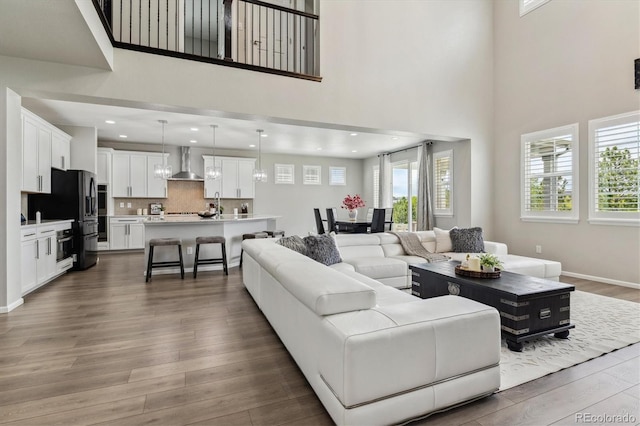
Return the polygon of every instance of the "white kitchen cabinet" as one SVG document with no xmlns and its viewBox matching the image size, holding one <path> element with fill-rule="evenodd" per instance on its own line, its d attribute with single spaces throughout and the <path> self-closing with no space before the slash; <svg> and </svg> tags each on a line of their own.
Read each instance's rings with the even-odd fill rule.
<svg viewBox="0 0 640 426">
<path fill-rule="evenodd" d="M 253 171 L 255 168 L 255 159 L 238 159 L 238 172 L 237 176 L 238 194 L 238 198 L 255 198 L 255 182 L 253 179 Z"/>
<path fill-rule="evenodd" d="M 37 286 L 37 260 L 39 252 L 37 239 L 35 236 L 35 231 L 33 231 L 33 238 L 23 239 L 21 243 L 21 260 L 22 278 L 21 287 L 22 295 L 33 289 Z"/>
<path fill-rule="evenodd" d="M 111 185 L 111 162 L 113 150 L 109 148 L 97 148 L 97 176 L 98 184 Z"/>
<path fill-rule="evenodd" d="M 22 184 L 22 191 L 41 193 L 51 193 L 51 134 L 50 125 L 38 117 L 23 108 L 22 113 L 22 161 L 23 165 Z"/>
<path fill-rule="evenodd" d="M 112 191 L 113 197 L 122 198 L 130 197 L 137 198 L 142 198 L 147 196 L 147 157 L 145 153 L 122 152 L 115 151 L 112 157 Z"/>
<path fill-rule="evenodd" d="M 56 261 L 57 253 L 56 230 L 55 225 L 41 226 L 22 231 L 21 252 L 21 262 L 22 276 L 21 289 L 23 295 L 46 283 L 59 274 Z"/>
<path fill-rule="evenodd" d="M 110 232 L 109 236 L 110 248 L 112 250 L 145 249 L 145 242 L 144 225 L 142 222 L 143 218 L 110 218 Z"/>
<path fill-rule="evenodd" d="M 155 179 L 154 174 L 155 164 L 162 163 L 162 154 L 127 151 L 113 151 L 111 158 L 111 170 L 112 196 L 116 198 L 167 198 L 167 181 L 164 179 Z M 169 154 L 165 154 L 165 162 L 168 162 Z"/>
<path fill-rule="evenodd" d="M 54 128 L 51 135 L 51 167 L 62 170 L 67 170 L 70 166 L 70 149 L 71 137 L 65 133 Z"/>
<path fill-rule="evenodd" d="M 255 159 L 246 158 L 221 157 L 222 177 L 222 198 L 254 198 L 255 194 L 255 184 L 252 177 L 252 174 L 255 167 Z"/>
<path fill-rule="evenodd" d="M 147 154 L 147 197 L 152 198 L 167 198 L 167 180 L 158 178 L 155 177 L 155 164 L 163 164 L 163 159 L 162 154 Z M 168 161 L 168 154 L 164 154 L 165 160 L 164 159 L 166 165 Z"/>
<path fill-rule="evenodd" d="M 214 198 L 217 191 L 220 195 L 222 198 L 222 178 L 214 180 L 208 180 L 205 175 L 204 188 L 204 198 Z M 204 168 L 205 174 L 208 167 L 213 166 L 213 156 L 203 156 L 204 162 Z M 215 161 L 215 167 L 221 167 L 221 158 L 216 156 Z"/>
</svg>

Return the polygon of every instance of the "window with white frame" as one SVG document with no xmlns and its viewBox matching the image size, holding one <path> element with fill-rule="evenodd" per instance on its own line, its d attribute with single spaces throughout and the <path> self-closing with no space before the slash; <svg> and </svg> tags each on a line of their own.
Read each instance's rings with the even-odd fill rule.
<svg viewBox="0 0 640 426">
<path fill-rule="evenodd" d="M 321 185 L 321 166 L 317 165 L 303 165 L 303 184 L 308 185 Z"/>
<path fill-rule="evenodd" d="M 346 185 L 346 167 L 338 167 L 330 166 L 329 169 L 329 185 Z"/>
<path fill-rule="evenodd" d="M 523 16 L 528 13 L 550 1 L 551 0 L 519 0 L 520 6 L 519 11 L 520 9 L 520 16 Z"/>
<path fill-rule="evenodd" d="M 433 211 L 436 216 L 453 216 L 452 198 L 453 192 L 453 150 L 448 150 L 439 152 L 433 154 L 433 164 L 434 176 L 433 191 L 434 205 Z"/>
<path fill-rule="evenodd" d="M 608 224 L 640 226 L 640 111 L 628 113 L 589 121 L 589 222 L 596 224 Z"/>
<path fill-rule="evenodd" d="M 578 179 L 578 123 L 528 134 L 521 135 L 521 220 L 526 221 L 558 222 L 575 223 L 579 222 Z"/>
<path fill-rule="evenodd" d="M 274 180 L 275 184 L 294 184 L 294 174 L 295 166 L 292 164 L 274 164 Z"/>
</svg>

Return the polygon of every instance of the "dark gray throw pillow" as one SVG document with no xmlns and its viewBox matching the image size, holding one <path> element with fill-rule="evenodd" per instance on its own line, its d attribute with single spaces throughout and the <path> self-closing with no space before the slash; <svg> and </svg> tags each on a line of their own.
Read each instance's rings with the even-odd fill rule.
<svg viewBox="0 0 640 426">
<path fill-rule="evenodd" d="M 450 230 L 450 236 L 452 243 L 452 251 L 460 253 L 480 253 L 484 252 L 484 246 L 482 228 L 478 227 L 472 228 L 454 228 Z"/>
<path fill-rule="evenodd" d="M 304 241 L 301 237 L 297 235 L 287 237 L 283 237 L 277 240 L 276 243 L 295 251 L 304 255 L 307 255 L 307 249 Z"/>
<path fill-rule="evenodd" d="M 307 249 L 307 256 L 327 266 L 333 264 L 342 262 L 341 258 L 333 237 L 327 233 L 322 235 L 312 236 L 308 236 L 303 239 Z"/>
</svg>

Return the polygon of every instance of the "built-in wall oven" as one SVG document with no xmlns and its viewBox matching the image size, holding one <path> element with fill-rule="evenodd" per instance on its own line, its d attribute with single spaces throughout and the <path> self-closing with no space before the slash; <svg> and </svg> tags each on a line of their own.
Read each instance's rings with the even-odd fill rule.
<svg viewBox="0 0 640 426">
<path fill-rule="evenodd" d="M 97 188 L 98 208 L 98 242 L 108 242 L 108 220 L 107 211 L 108 189 L 107 185 L 101 184 Z"/>
<path fill-rule="evenodd" d="M 60 262 L 70 257 L 72 257 L 74 252 L 73 247 L 73 229 L 67 229 L 65 230 L 57 231 L 57 257 L 56 261 Z"/>
</svg>

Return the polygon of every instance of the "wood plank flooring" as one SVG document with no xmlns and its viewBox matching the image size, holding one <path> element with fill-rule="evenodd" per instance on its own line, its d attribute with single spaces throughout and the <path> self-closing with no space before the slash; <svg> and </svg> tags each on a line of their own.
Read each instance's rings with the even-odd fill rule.
<svg viewBox="0 0 640 426">
<path fill-rule="evenodd" d="M 332 421 L 295 364 L 243 286 L 240 272 L 234 267 L 227 278 L 220 272 L 200 272 L 197 281 L 187 274 L 183 282 L 177 275 L 157 275 L 146 285 L 142 273 L 144 259 L 141 253 L 127 254 L 101 254 L 99 265 L 86 271 L 70 273 L 26 297 L 24 305 L 5 315 L 0 315 L 0 424 L 24 425 L 83 424 L 129 425 L 149 424 L 172 425 L 330 425 Z M 411 425 L 497 425 L 530 424 L 539 425 L 575 423 L 575 413 L 606 414 L 612 415 L 630 412 L 639 422 L 640 348 L 638 344 L 450 411 L 416 421 Z M 639 302 L 640 291 L 570 278 L 565 278 L 581 290 Z"/>
</svg>

